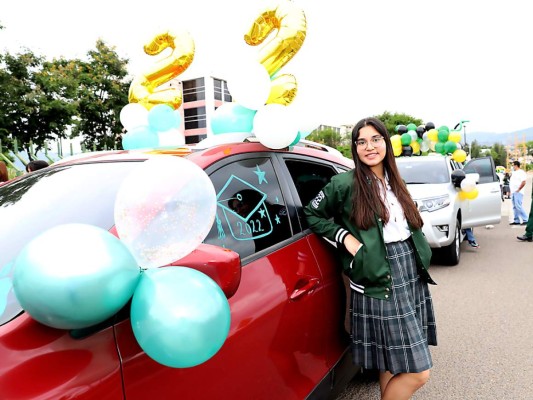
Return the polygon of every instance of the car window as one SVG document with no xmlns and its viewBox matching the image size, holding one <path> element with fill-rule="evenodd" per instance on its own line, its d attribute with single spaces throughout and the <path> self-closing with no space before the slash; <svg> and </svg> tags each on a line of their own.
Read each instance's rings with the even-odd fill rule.
<svg viewBox="0 0 533 400">
<path fill-rule="evenodd" d="M 296 190 L 301 202 L 302 206 L 306 206 L 318 194 L 337 172 L 332 166 L 301 160 L 286 160 L 285 162 L 295 186 Z"/>
<path fill-rule="evenodd" d="M 463 169 L 465 173 L 478 173 L 480 177 L 478 184 L 494 182 L 498 181 L 498 178 L 496 174 L 494 164 L 491 157 L 487 157 L 483 157 L 485 158 L 473 159 L 468 162 Z"/>
<path fill-rule="evenodd" d="M 13 270 L 12 262 L 23 247 L 35 237 L 48 229 L 61 224 L 72 223 L 81 223 L 93 225 L 108 230 L 114 225 L 114 205 L 117 192 L 123 179 L 139 164 L 135 162 L 124 162 L 122 163 L 95 163 L 61 167 L 36 171 L 6 185 L 0 187 L 0 243 L 2 243 L 0 254 L 0 325 L 8 321 L 20 312 L 21 308 L 13 293 L 11 281 Z"/>
<path fill-rule="evenodd" d="M 450 182 L 450 174 L 446 163 L 445 158 L 438 157 L 432 160 L 424 160 L 420 162 L 415 158 L 410 158 L 405 161 L 397 162 L 400 174 L 406 184 L 433 184 L 446 183 Z"/>
<path fill-rule="evenodd" d="M 217 194 L 217 207 L 214 225 L 204 241 L 206 243 L 216 245 L 236 251 L 243 258 L 270 247 L 292 236 L 287 209 L 270 157 L 234 161 L 209 174 Z"/>
</svg>

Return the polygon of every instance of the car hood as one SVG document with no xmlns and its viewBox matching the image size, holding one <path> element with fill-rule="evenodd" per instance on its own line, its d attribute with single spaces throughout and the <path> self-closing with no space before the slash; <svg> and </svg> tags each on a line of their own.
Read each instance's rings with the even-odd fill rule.
<svg viewBox="0 0 533 400">
<path fill-rule="evenodd" d="M 441 184 L 408 184 L 407 187 L 413 199 L 420 199 L 432 197 L 436 197 L 441 195 L 450 194 L 450 184 L 446 183 Z"/>
</svg>

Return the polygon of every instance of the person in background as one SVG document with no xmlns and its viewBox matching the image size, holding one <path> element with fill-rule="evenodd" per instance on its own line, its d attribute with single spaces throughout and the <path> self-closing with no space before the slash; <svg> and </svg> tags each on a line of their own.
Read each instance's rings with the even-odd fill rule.
<svg viewBox="0 0 533 400">
<path fill-rule="evenodd" d="M 503 184 L 503 188 L 504 198 L 510 199 L 511 198 L 510 189 L 510 176 L 508 172 L 507 171 L 504 175 Z"/>
<path fill-rule="evenodd" d="M 435 284 L 428 272 L 432 251 L 422 231 L 423 220 L 401 177 L 397 167 L 390 138 L 385 125 L 376 118 L 366 118 L 358 122 L 352 131 L 351 146 L 355 168 L 335 176 L 304 209 L 310 229 L 317 234 L 337 243 L 337 250 L 344 273 L 349 278 L 350 294 L 350 329 L 352 345 L 352 358 L 354 365 L 381 372 L 379 380 L 382 400 L 407 400 L 428 381 L 432 360 L 428 345 L 437 345 L 435 316 L 428 283 Z"/>
<path fill-rule="evenodd" d="M 524 187 L 526 183 L 527 176 L 524 170 L 521 169 L 520 166 L 521 165 L 519 161 L 513 161 L 513 172 L 511 176 L 510 183 L 510 188 L 512 196 L 512 200 L 514 219 L 509 225 L 526 225 L 528 221 L 528 217 L 523 207 Z"/>
<path fill-rule="evenodd" d="M 42 160 L 32 160 L 34 161 L 30 161 L 26 166 L 26 172 L 31 172 L 48 167 L 49 165 L 46 161 Z"/>
<path fill-rule="evenodd" d="M 471 247 L 475 248 L 479 248 L 479 244 L 477 244 L 475 237 L 473 233 L 473 229 L 471 228 L 467 228 L 463 230 L 463 232 L 466 236 L 468 242 Z"/>
<path fill-rule="evenodd" d="M 531 201 L 531 205 L 529 214 L 528 221 L 526 224 L 525 234 L 516 238 L 520 241 L 524 241 L 533 242 L 533 186 L 532 188 Z"/>
<path fill-rule="evenodd" d="M 6 164 L 2 161 L 0 161 L 0 183 L 2 182 L 6 182 L 10 179 L 9 178 L 8 172 Z"/>
</svg>

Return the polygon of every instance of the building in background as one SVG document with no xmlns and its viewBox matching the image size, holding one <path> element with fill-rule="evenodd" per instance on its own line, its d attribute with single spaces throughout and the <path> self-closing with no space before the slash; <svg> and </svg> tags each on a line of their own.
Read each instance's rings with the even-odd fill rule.
<svg viewBox="0 0 533 400">
<path fill-rule="evenodd" d="M 232 98 L 228 90 L 226 81 L 222 79 L 209 75 L 205 75 L 197 78 L 179 81 L 175 81 L 175 84 L 179 85 L 183 94 L 183 101 L 181 109 L 182 118 L 181 127 L 184 133 L 186 143 L 197 143 L 206 137 L 210 131 L 210 122 L 213 114 L 216 109 L 225 102 L 231 102 Z"/>
</svg>

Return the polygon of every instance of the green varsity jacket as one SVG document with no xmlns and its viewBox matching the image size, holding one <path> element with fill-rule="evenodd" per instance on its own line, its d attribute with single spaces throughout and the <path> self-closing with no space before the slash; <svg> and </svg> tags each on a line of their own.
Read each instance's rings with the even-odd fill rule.
<svg viewBox="0 0 533 400">
<path fill-rule="evenodd" d="M 358 229 L 350 219 L 352 203 L 353 170 L 334 176 L 331 181 L 304 209 L 305 214 L 311 230 L 317 234 L 337 243 L 344 273 L 349 277 L 351 289 L 377 299 L 389 300 L 392 282 L 389 262 L 383 237 L 383 224 L 380 217 L 376 216 L 376 224 L 367 230 Z M 435 284 L 428 272 L 432 252 L 424 235 L 420 229 L 414 229 L 409 226 L 414 247 L 418 271 L 421 278 L 428 283 Z M 354 257 L 344 248 L 344 239 L 350 233 L 363 244 Z"/>
</svg>

